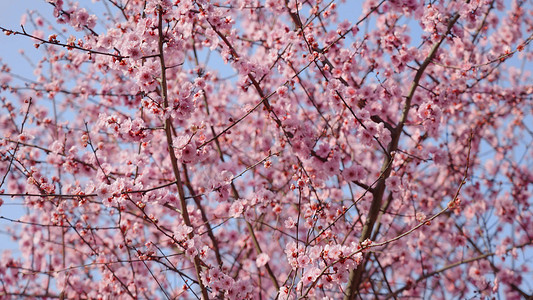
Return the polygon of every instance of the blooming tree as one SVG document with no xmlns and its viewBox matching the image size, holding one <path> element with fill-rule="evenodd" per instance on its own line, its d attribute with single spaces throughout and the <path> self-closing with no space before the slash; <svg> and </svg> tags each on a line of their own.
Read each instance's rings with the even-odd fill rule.
<svg viewBox="0 0 533 300">
<path fill-rule="evenodd" d="M 27 50 L 36 78 L 18 77 L 18 63 L 3 60 L 0 75 L 1 94 L 0 135 L 1 218 L 9 223 L 6 233 L 18 243 L 20 252 L 3 251 L 0 267 L 0 294 L 1 298 L 166 299 L 257 299 L 454 298 L 504 296 L 508 299 L 531 298 L 533 219 L 532 207 L 533 159 L 532 76 L 533 2 L 493 0 L 370 0 L 361 4 L 315 0 L 119 0 L 79 1 L 47 0 L 54 16 L 31 11 L 17 28 L 3 24 L 1 30 L 10 37 L 31 39 L 37 49 Z M 5 211 L 7 204 L 20 206 L 23 216 L 13 216 Z"/>
</svg>

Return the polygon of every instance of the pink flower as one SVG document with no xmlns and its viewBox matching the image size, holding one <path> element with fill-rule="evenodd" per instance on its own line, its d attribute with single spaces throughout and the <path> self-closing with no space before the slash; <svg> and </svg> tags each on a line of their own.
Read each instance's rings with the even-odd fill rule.
<svg viewBox="0 0 533 300">
<path fill-rule="evenodd" d="M 285 97 L 287 95 L 288 89 L 286 86 L 281 86 L 277 89 L 276 93 L 277 93 L 279 97 Z"/>
<path fill-rule="evenodd" d="M 345 168 L 342 172 L 342 174 L 347 181 L 360 181 L 364 180 L 366 176 L 366 173 L 365 168 L 359 165 L 352 165 L 351 167 Z"/>
<path fill-rule="evenodd" d="M 138 73 L 137 77 L 140 84 L 144 85 L 151 84 L 154 80 L 155 76 L 151 70 L 146 68 L 144 68 Z"/>
<path fill-rule="evenodd" d="M 311 261 L 308 255 L 299 255 L 297 259 L 298 267 L 300 268 L 304 268 L 310 264 L 311 262 Z"/>
<path fill-rule="evenodd" d="M 232 203 L 231 208 L 230 206 L 229 216 L 233 218 L 237 218 L 241 216 L 244 209 L 244 207 L 241 201 L 234 201 L 236 202 Z"/>
<path fill-rule="evenodd" d="M 174 236 L 177 241 L 182 241 L 187 239 L 188 238 L 188 234 L 192 232 L 194 230 L 190 227 L 185 225 L 180 225 L 174 232 Z"/>
<path fill-rule="evenodd" d="M 29 134 L 25 132 L 18 136 L 18 140 L 22 143 L 27 143 L 34 139 L 35 138 L 34 136 Z"/>
<path fill-rule="evenodd" d="M 351 28 L 351 22 L 347 20 L 345 20 L 340 23 L 339 24 L 337 28 L 337 33 L 339 34 L 343 34 Z"/>
<path fill-rule="evenodd" d="M 284 286 L 280 288 L 279 293 L 279 299 L 282 300 L 291 300 L 295 299 L 293 295 L 290 295 L 290 289 L 288 287 Z"/>
<path fill-rule="evenodd" d="M 262 253 L 258 255 L 256 259 L 256 264 L 258 268 L 260 268 L 267 264 L 270 259 L 270 258 L 266 253 Z"/>
<path fill-rule="evenodd" d="M 75 19 L 78 24 L 76 25 L 84 26 L 85 24 L 86 26 L 89 19 L 89 15 L 86 10 L 87 9 L 81 9 L 77 11 L 75 15 Z"/>
<path fill-rule="evenodd" d="M 181 161 L 185 163 L 192 163 L 196 161 L 197 157 L 197 151 L 195 147 L 191 143 L 186 145 L 180 150 L 180 153 Z"/>
<path fill-rule="evenodd" d="M 401 181 L 399 177 L 397 176 L 390 176 L 386 181 L 387 186 L 391 191 L 396 192 L 400 190 L 401 188 Z"/>
<path fill-rule="evenodd" d="M 290 229 L 294 227 L 295 227 L 296 223 L 292 217 L 288 217 L 287 221 L 286 219 L 284 224 L 285 226 L 285 228 Z"/>
<path fill-rule="evenodd" d="M 131 59 L 136 60 L 140 59 L 142 56 L 142 52 L 140 48 L 136 45 L 132 45 L 131 47 L 127 48 L 126 53 L 126 55 L 130 57 Z M 143 76 L 148 76 L 145 74 L 143 74 Z"/>
<path fill-rule="evenodd" d="M 321 271 L 319 268 L 315 267 L 309 267 L 311 268 L 307 268 L 305 272 L 303 273 L 301 281 L 304 286 L 305 286 L 312 283 L 313 282 L 317 279 L 321 272 Z"/>
</svg>

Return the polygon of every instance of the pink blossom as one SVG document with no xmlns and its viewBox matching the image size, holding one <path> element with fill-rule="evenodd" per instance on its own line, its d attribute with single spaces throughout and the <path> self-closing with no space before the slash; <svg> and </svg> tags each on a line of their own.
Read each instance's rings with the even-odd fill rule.
<svg viewBox="0 0 533 300">
<path fill-rule="evenodd" d="M 267 263 L 270 259 L 270 258 L 267 254 L 263 253 L 259 254 L 256 260 L 256 264 L 258 268 L 260 268 L 267 264 Z"/>
<path fill-rule="evenodd" d="M 531 292 L 528 260 L 533 232 L 531 95 L 531 1 L 368 0 L 364 1 L 234 0 L 48 1 L 51 11 L 28 12 L 19 24 L 1 24 L 7 40 L 2 49 L 9 52 L 16 39 L 21 39 L 25 64 L 7 54 L 0 63 L 0 197 L 4 244 L 13 251 L 0 250 L 1 295 L 12 298 L 157 299 L 283 299 L 402 298 L 454 299 L 474 296 L 518 299 Z"/>
<path fill-rule="evenodd" d="M 244 207 L 240 200 L 235 202 L 231 204 L 229 215 L 230 217 L 237 218 L 241 216 L 244 209 Z"/>
<path fill-rule="evenodd" d="M 391 191 L 397 192 L 398 191 L 401 189 L 401 181 L 399 177 L 397 176 L 392 176 L 387 179 L 387 187 L 391 189 Z"/>
<path fill-rule="evenodd" d="M 296 222 L 291 218 L 293 217 L 289 217 L 286 221 L 285 219 L 285 223 L 284 223 L 286 228 L 289 229 L 293 228 L 296 224 Z"/>
<path fill-rule="evenodd" d="M 366 173 L 365 168 L 359 165 L 352 165 L 352 166 L 343 170 L 342 173 L 345 179 L 349 181 L 360 181 L 365 179 Z"/>
</svg>

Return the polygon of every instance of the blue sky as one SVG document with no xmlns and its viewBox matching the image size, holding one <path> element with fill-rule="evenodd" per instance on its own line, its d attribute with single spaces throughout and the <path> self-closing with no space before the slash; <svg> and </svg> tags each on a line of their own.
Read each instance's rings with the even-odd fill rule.
<svg viewBox="0 0 533 300">
<path fill-rule="evenodd" d="M 17 74 L 29 78 L 33 78 L 33 70 L 26 60 L 20 54 L 20 49 L 25 49 L 25 52 L 31 57 L 37 57 L 37 51 L 33 46 L 33 42 L 27 38 L 22 36 L 6 36 L 3 32 L 0 36 L 0 56 L 2 63 L 7 63 L 13 70 Z M 29 10 L 37 11 L 46 16 L 52 12 L 52 6 L 44 1 L 38 0 L 24 0 L 20 1 L 6 0 L 0 0 L 0 25 L 9 28 L 16 30 L 21 30 L 20 26 L 21 16 Z M 17 219 L 24 214 L 23 208 L 19 203 L 23 202 L 19 199 L 11 199 L 3 197 L 4 203 L 0 208 L 0 216 Z M 7 226 L 14 226 L 11 222 L 0 219 L 0 251 L 8 249 L 16 253 L 18 248 L 18 243 L 12 240 L 3 233 Z"/>
</svg>

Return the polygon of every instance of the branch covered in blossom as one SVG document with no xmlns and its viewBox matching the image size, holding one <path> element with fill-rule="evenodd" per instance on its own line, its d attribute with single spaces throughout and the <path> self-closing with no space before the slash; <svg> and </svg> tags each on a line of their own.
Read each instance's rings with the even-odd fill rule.
<svg viewBox="0 0 533 300">
<path fill-rule="evenodd" d="M 18 24 L 0 24 L 8 39 L 25 39 L 36 46 L 21 52 L 25 62 L 2 56 L 0 64 L 0 220 L 7 247 L 0 249 L 0 298 L 227 299 L 491 298 L 519 299 L 531 297 L 533 154 L 531 52 L 533 4 L 529 1 L 473 0 L 467 1 L 377 0 L 359 1 L 239 0 L 220 3 L 207 0 L 79 1 L 46 0 L 53 14 L 29 11 Z"/>
</svg>

